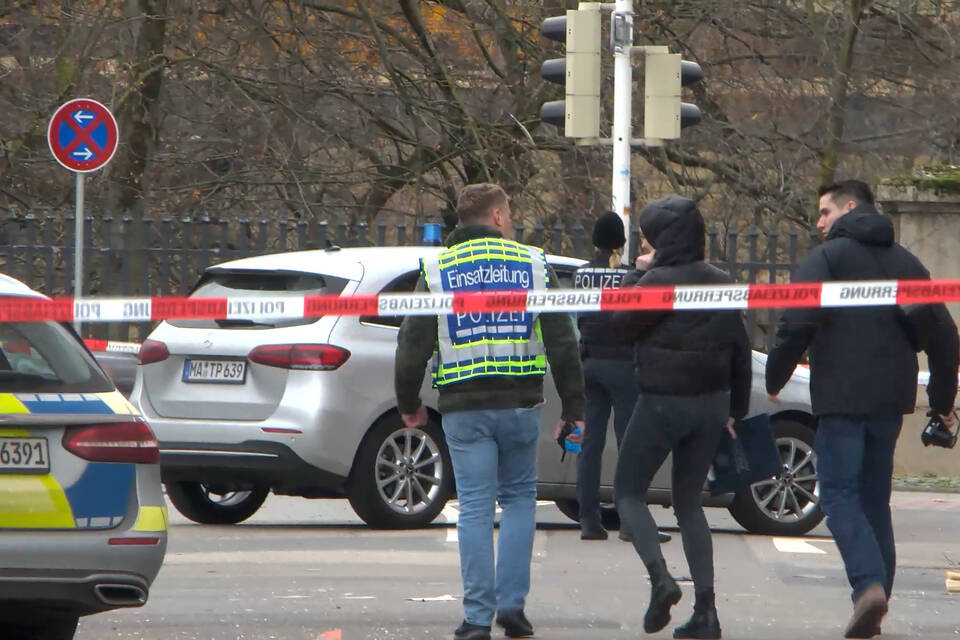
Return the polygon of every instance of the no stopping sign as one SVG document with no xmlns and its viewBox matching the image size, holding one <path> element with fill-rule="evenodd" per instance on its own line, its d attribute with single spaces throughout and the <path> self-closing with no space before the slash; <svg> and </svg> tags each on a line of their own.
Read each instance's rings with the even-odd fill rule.
<svg viewBox="0 0 960 640">
<path fill-rule="evenodd" d="M 51 152 L 57 161 L 68 170 L 80 173 L 92 172 L 103 167 L 113 156 L 116 150 L 118 141 L 118 130 L 116 120 L 107 107 L 92 99 L 83 98 L 69 101 L 58 108 L 49 122 L 47 137 Z"/>
</svg>

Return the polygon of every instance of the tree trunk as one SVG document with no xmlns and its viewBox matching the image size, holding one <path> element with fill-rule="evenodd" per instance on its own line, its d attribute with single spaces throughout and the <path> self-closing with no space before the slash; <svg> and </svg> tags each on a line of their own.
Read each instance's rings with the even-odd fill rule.
<svg viewBox="0 0 960 640">
<path fill-rule="evenodd" d="M 104 213 L 119 217 L 127 213 L 141 221 L 144 215 L 144 179 L 156 139 L 157 117 L 153 112 L 161 93 L 164 63 L 165 27 L 168 16 L 168 0 L 134 0 L 128 4 L 133 32 L 133 55 L 129 70 L 129 84 L 114 106 L 118 124 L 120 140 L 116 154 L 107 170 L 109 184 Z M 124 247 L 129 250 L 114 256 L 114 266 L 120 271 L 124 259 L 130 260 L 129 273 L 139 274 L 150 267 L 145 252 L 135 250 L 138 246 L 131 246 L 131 238 L 123 238 L 123 225 L 114 224 L 110 247 Z M 141 289 L 141 278 L 134 277 L 130 287 L 133 294 L 146 294 Z M 143 248 L 149 239 L 139 238 L 139 248 Z"/>
<path fill-rule="evenodd" d="M 826 143 L 821 153 L 820 185 L 834 182 L 838 161 L 838 156 L 843 137 L 850 78 L 855 56 L 855 46 L 867 0 L 849 0 L 847 4 L 847 23 L 840 53 L 830 89 L 830 110 Z"/>
</svg>

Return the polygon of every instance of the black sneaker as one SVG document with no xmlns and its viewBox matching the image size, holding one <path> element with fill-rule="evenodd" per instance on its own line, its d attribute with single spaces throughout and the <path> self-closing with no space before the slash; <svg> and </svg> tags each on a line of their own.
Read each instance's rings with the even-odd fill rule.
<svg viewBox="0 0 960 640">
<path fill-rule="evenodd" d="M 504 628 L 505 635 L 510 638 L 519 638 L 533 636 L 534 632 L 532 625 L 526 617 L 522 610 L 498 612 L 496 619 L 496 624 Z"/>
<path fill-rule="evenodd" d="M 487 626 L 471 624 L 464 620 L 454 633 L 454 640 L 491 640 L 491 627 Z"/>
</svg>

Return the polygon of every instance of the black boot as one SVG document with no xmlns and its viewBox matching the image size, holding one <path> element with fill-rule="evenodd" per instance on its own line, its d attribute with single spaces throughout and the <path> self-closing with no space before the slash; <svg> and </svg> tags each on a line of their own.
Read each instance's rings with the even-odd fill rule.
<svg viewBox="0 0 960 640">
<path fill-rule="evenodd" d="M 580 538 L 583 540 L 608 540 L 608 533 L 602 525 L 599 519 L 586 519 L 580 521 L 581 533 Z"/>
<path fill-rule="evenodd" d="M 650 602 L 644 618 L 644 632 L 649 633 L 655 633 L 664 628 L 670 622 L 670 608 L 680 600 L 682 595 L 680 588 L 668 571 L 665 561 L 663 559 L 647 565 L 651 586 Z"/>
<path fill-rule="evenodd" d="M 715 596 L 713 588 L 700 592 L 696 592 L 693 613 L 689 621 L 675 630 L 673 638 L 678 639 L 715 640 L 721 639 L 721 631 L 715 606 Z"/>
</svg>

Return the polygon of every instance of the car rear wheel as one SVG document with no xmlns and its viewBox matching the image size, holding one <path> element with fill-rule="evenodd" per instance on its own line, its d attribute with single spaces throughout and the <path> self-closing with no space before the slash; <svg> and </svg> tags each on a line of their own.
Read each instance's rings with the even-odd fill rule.
<svg viewBox="0 0 960 640">
<path fill-rule="evenodd" d="M 729 508 L 730 513 L 738 523 L 752 533 L 788 536 L 804 535 L 820 523 L 823 517 L 820 502 L 820 488 L 816 467 L 816 456 L 813 449 L 814 430 L 799 422 L 773 418 L 772 427 L 784 470 L 779 479 L 774 478 L 756 483 L 748 489 L 737 493 Z"/>
<path fill-rule="evenodd" d="M 239 487 L 224 487 L 196 482 L 168 482 L 166 486 L 167 496 L 179 512 L 188 519 L 203 524 L 236 524 L 252 516 L 261 506 L 269 493 L 269 487 L 263 486 Z"/>
<path fill-rule="evenodd" d="M 348 485 L 348 498 L 356 514 L 372 527 L 393 529 L 422 527 L 433 521 L 443 508 L 453 491 L 453 475 L 449 456 L 441 426 L 432 417 L 425 426 L 412 429 L 406 428 L 398 415 L 394 414 L 379 421 L 366 436 L 357 454 Z"/>
<path fill-rule="evenodd" d="M 609 531 L 615 531 L 620 529 L 620 519 L 615 507 L 610 504 L 601 504 L 600 511 L 602 526 Z M 577 500 L 573 499 L 556 499 L 555 503 L 559 510 L 566 516 L 575 522 L 579 522 L 579 504 Z"/>
</svg>

